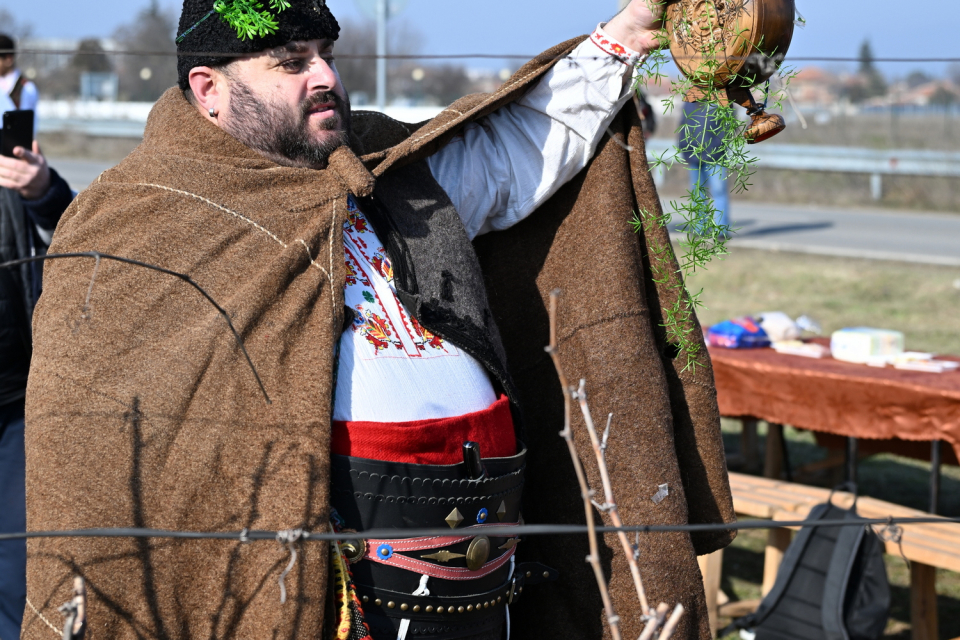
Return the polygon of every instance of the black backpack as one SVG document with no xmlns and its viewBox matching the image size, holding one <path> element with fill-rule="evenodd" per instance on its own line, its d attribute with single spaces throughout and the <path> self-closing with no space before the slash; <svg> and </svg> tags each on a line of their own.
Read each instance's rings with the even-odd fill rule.
<svg viewBox="0 0 960 640">
<path fill-rule="evenodd" d="M 802 527 L 786 551 L 772 590 L 763 599 L 756 612 L 735 621 L 724 632 L 736 629 L 750 629 L 756 633 L 756 640 L 876 640 L 882 636 L 888 619 L 890 604 L 890 590 L 883 559 L 883 543 L 868 525 L 850 526 Z M 849 510 L 836 507 L 828 497 L 828 502 L 813 507 L 806 521 L 831 520 L 864 520 L 856 514 L 856 499 Z"/>
</svg>

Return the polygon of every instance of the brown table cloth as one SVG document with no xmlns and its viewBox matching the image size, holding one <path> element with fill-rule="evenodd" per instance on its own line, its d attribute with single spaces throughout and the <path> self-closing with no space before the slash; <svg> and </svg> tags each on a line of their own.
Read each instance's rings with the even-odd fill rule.
<svg viewBox="0 0 960 640">
<path fill-rule="evenodd" d="M 721 416 L 730 417 L 752 417 L 815 431 L 867 439 L 899 439 L 911 441 L 944 440 L 960 458 L 960 370 L 937 374 L 875 367 L 838 361 L 831 358 L 817 359 L 781 354 L 771 349 L 736 349 L 710 348 Z"/>
</svg>

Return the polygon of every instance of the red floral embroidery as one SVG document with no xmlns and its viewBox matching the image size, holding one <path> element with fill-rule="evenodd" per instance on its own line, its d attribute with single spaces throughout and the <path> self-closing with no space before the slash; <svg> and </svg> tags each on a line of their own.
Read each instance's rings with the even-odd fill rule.
<svg viewBox="0 0 960 640">
<path fill-rule="evenodd" d="M 632 55 L 626 47 L 612 39 L 602 34 L 597 30 L 591 36 L 591 41 L 599 48 L 606 53 L 616 57 L 625 63 L 629 62 L 628 58 Z"/>
<path fill-rule="evenodd" d="M 346 272 L 346 286 L 357 285 L 357 272 L 356 268 L 349 259 L 345 260 Z"/>
<path fill-rule="evenodd" d="M 389 322 L 368 309 L 364 310 L 359 304 L 357 308 L 361 313 L 363 318 L 356 324 L 366 340 L 373 346 L 376 354 L 392 345 L 401 348 L 392 338 L 393 333 Z"/>
<path fill-rule="evenodd" d="M 389 282 L 393 282 L 393 271 L 389 260 L 385 255 L 385 250 L 380 248 L 370 261 L 376 270 Z"/>
<path fill-rule="evenodd" d="M 427 330 L 418 322 L 416 318 L 411 316 L 410 322 L 414 330 L 423 342 L 417 345 L 418 349 L 425 351 L 427 346 L 436 349 L 447 351 L 443 344 L 443 339 Z"/>
<path fill-rule="evenodd" d="M 348 217 L 347 224 L 360 232 L 365 232 L 368 228 L 366 219 L 359 214 L 359 211 L 353 208 L 348 208 Z"/>
<path fill-rule="evenodd" d="M 442 338 L 425 329 L 409 314 L 397 297 L 393 284 L 394 273 L 390 261 L 373 230 L 351 199 L 348 204 L 349 215 L 344 224 L 345 261 L 347 266 L 345 294 L 349 303 L 357 312 L 353 324 L 353 331 L 372 348 L 373 353 L 367 356 L 420 358 L 438 356 L 459 356 L 458 350 Z"/>
</svg>

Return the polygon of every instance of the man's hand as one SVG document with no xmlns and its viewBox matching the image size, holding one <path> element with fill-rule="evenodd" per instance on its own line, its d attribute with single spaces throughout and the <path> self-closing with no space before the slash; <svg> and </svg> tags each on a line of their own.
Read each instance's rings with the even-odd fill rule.
<svg viewBox="0 0 960 640">
<path fill-rule="evenodd" d="M 631 0 L 629 4 L 602 28 L 610 36 L 629 48 L 643 54 L 650 53 L 660 47 L 660 40 L 658 36 L 662 28 L 662 22 L 665 0 Z"/>
<path fill-rule="evenodd" d="M 0 186 L 16 191 L 25 199 L 31 200 L 40 198 L 45 195 L 51 184 L 49 168 L 45 159 L 40 150 L 38 143 L 34 140 L 32 152 L 20 146 L 14 148 L 14 158 L 0 156 Z"/>
</svg>

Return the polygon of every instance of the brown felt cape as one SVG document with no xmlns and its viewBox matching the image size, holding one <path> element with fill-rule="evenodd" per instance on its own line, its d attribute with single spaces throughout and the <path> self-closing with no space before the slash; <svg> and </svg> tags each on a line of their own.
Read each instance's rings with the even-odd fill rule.
<svg viewBox="0 0 960 640">
<path fill-rule="evenodd" d="M 175 88 L 163 96 L 150 115 L 142 146 L 77 197 L 57 229 L 51 253 L 92 250 L 129 257 L 190 275 L 229 312 L 271 397 L 268 405 L 223 318 L 196 290 L 174 277 L 134 266 L 85 258 L 48 261 L 41 301 L 35 315 L 35 348 L 27 399 L 27 525 L 33 530 L 129 526 L 200 531 L 327 529 L 328 461 L 335 346 L 344 324 L 342 227 L 348 194 L 369 195 L 376 176 L 435 152 L 464 125 L 519 97 L 575 40 L 556 47 L 525 66 L 495 94 L 466 97 L 423 126 L 406 126 L 374 113 L 355 113 L 356 152 L 341 148 L 323 171 L 281 167 L 267 161 L 203 119 Z M 683 371 L 662 329 L 663 311 L 680 295 L 673 253 L 653 259 L 647 247 L 668 244 L 665 228 L 652 224 L 636 235 L 628 222 L 639 209 L 659 214 L 659 201 L 649 175 L 639 119 L 630 104 L 614 123 L 589 166 L 524 223 L 477 240 L 488 291 L 523 407 L 529 459 L 524 515 L 527 523 L 583 523 L 584 516 L 568 454 L 561 439 L 562 401 L 556 376 L 543 348 L 548 342 L 546 303 L 549 290 L 562 289 L 559 328 L 561 358 L 571 380 L 586 379 L 595 416 L 614 415 L 608 455 L 620 512 L 625 523 L 731 522 L 733 518 L 712 375 L 705 348 L 695 372 Z M 286 581 L 287 603 L 280 604 L 278 578 L 290 556 L 278 543 L 71 538 L 29 541 L 28 600 L 22 638 L 46 640 L 62 620 L 55 608 L 67 600 L 72 574 L 87 579 L 89 640 L 148 638 L 321 638 L 328 595 L 326 544 L 305 543 Z M 600 638 L 604 633 L 602 611 L 583 536 L 525 537 L 519 548 L 522 559 L 537 559 L 561 570 L 559 582 L 528 589 L 513 611 L 514 638 Z M 688 609 L 676 638 L 708 638 L 704 596 L 695 556 L 723 547 L 733 535 L 721 533 L 641 535 L 640 566 L 651 602 L 681 603 Z M 640 634 L 639 608 L 619 545 L 608 535 L 602 556 L 626 638 Z M 581 452 L 590 452 L 580 419 L 573 422 Z M 651 258 L 669 275 L 658 285 L 651 276 Z M 657 505 L 650 498 L 666 483 L 670 495 Z M 693 339 L 703 342 L 694 318 Z"/>
</svg>

